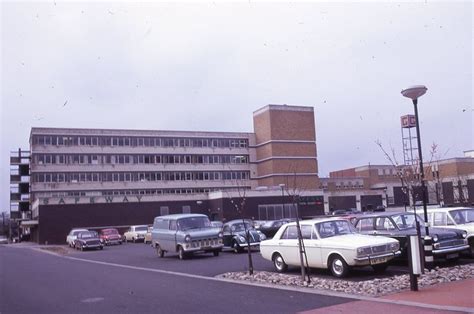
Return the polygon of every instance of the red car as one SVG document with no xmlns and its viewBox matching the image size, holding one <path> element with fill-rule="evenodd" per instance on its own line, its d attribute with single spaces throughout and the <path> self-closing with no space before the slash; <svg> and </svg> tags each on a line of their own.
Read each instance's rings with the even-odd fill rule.
<svg viewBox="0 0 474 314">
<path fill-rule="evenodd" d="M 109 229 L 104 229 L 100 230 L 99 235 L 100 240 L 102 244 L 106 245 L 113 244 L 122 244 L 122 238 L 117 229 L 113 228 L 107 228 Z"/>
</svg>

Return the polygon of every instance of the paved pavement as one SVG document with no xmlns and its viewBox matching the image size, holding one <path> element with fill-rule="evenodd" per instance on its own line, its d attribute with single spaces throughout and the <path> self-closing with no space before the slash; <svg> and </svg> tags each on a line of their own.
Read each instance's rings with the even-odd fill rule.
<svg viewBox="0 0 474 314">
<path fill-rule="evenodd" d="M 462 281 L 439 284 L 434 286 L 424 287 L 417 291 L 405 291 L 377 298 L 346 295 L 339 293 L 334 293 L 334 297 L 342 298 L 332 304 L 319 305 L 312 310 L 305 310 L 299 313 L 352 313 L 350 314 L 382 313 L 386 314 L 393 313 L 474 313 L 474 278 Z M 310 294 L 320 294 L 316 291 L 307 289 Z M 322 295 L 331 295 L 331 293 L 327 293 L 321 292 Z M 300 293 L 305 289 L 298 289 Z M 329 303 L 329 300 L 324 300 Z"/>
<path fill-rule="evenodd" d="M 474 278 L 457 282 L 450 282 L 422 288 L 418 291 L 405 291 L 381 297 L 377 299 L 368 298 L 364 300 L 349 302 L 303 312 L 301 312 L 307 314 L 330 313 L 347 313 L 356 314 L 379 313 L 412 313 L 416 314 L 441 313 L 474 313 Z"/>
</svg>

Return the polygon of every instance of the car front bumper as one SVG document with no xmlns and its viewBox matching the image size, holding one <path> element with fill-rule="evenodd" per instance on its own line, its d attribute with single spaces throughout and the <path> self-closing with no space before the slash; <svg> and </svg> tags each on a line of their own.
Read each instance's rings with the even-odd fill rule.
<svg viewBox="0 0 474 314">
<path fill-rule="evenodd" d="M 399 249 L 398 251 L 381 254 L 362 257 L 358 257 L 354 259 L 354 266 L 362 266 L 379 264 L 387 262 L 401 255 L 401 251 Z"/>
<path fill-rule="evenodd" d="M 449 254 L 455 253 L 459 253 L 463 251 L 471 249 L 469 248 L 471 247 L 467 244 L 465 245 L 447 248 L 437 249 L 433 249 L 433 251 L 432 252 L 435 257 L 442 257 Z"/>
</svg>

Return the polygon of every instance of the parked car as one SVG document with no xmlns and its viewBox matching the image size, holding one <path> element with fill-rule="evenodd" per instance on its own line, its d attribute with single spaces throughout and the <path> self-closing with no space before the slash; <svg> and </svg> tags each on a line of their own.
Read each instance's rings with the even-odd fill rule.
<svg viewBox="0 0 474 314">
<path fill-rule="evenodd" d="M 99 235 L 100 240 L 102 244 L 106 245 L 115 244 L 122 244 L 122 238 L 119 233 L 117 229 L 113 228 L 106 228 L 108 229 L 104 229 L 100 230 Z"/>
<path fill-rule="evenodd" d="M 221 221 L 212 221 L 210 222 L 212 227 L 222 229 L 223 225 L 223 222 Z"/>
<path fill-rule="evenodd" d="M 416 235 L 416 226 L 415 221 L 417 220 L 421 222 L 425 221 L 421 217 L 417 216 L 413 213 L 407 212 L 382 212 L 369 214 L 357 217 L 354 224 L 358 232 L 368 235 L 372 235 L 385 236 L 397 239 L 400 243 L 403 258 L 407 258 L 407 235 Z M 459 257 L 459 253 L 465 250 L 469 249 L 466 238 L 467 234 L 465 231 L 455 229 L 437 228 L 429 228 L 430 235 L 433 239 L 433 255 L 435 259 L 443 258 L 448 259 L 453 259 Z M 420 228 L 421 238 L 423 239 L 425 235 L 425 229 L 422 225 Z"/>
<path fill-rule="evenodd" d="M 151 233 L 152 231 L 152 227 L 148 227 L 147 231 L 144 238 L 144 243 L 147 244 L 152 242 L 152 237 Z"/>
<path fill-rule="evenodd" d="M 138 241 L 143 241 L 145 237 L 145 235 L 148 229 L 148 225 L 132 225 L 134 226 L 130 226 L 128 230 L 123 234 L 123 241 L 126 242 L 131 241 L 134 243 Z"/>
<path fill-rule="evenodd" d="M 294 220 L 292 219 L 287 218 L 283 219 L 268 221 L 261 225 L 259 229 L 267 238 L 269 238 L 273 237 L 282 225 L 290 222 Z"/>
<path fill-rule="evenodd" d="M 459 229 L 467 231 L 467 240 L 470 247 L 470 255 L 474 258 L 474 208 L 462 207 L 453 207 L 451 208 L 428 208 L 427 212 L 428 214 L 428 219 L 431 225 L 435 227 L 440 227 L 454 229 Z"/>
<path fill-rule="evenodd" d="M 300 222 L 302 236 L 309 267 L 318 268 L 329 268 L 334 277 L 346 277 L 351 267 L 371 265 L 375 271 L 385 271 L 389 261 L 400 254 L 398 241 L 387 237 L 376 237 L 358 234 L 353 226 L 349 221 L 338 218 L 321 218 L 312 220 L 304 220 Z M 299 266 L 300 262 L 296 222 L 292 222 L 281 227 L 272 239 L 260 242 L 260 251 L 263 258 L 272 261 L 277 272 L 287 271 L 288 265 Z"/>
<path fill-rule="evenodd" d="M 248 248 L 247 235 L 249 236 L 250 248 L 254 247 L 258 247 L 261 241 L 266 239 L 266 236 L 260 231 L 255 229 L 253 225 L 252 221 L 248 220 L 237 219 L 228 222 L 224 224 L 222 229 L 223 235 L 223 242 L 225 248 L 230 248 L 236 253 L 242 252 L 244 248 Z"/>
<path fill-rule="evenodd" d="M 202 214 L 176 214 L 174 215 L 159 216 L 155 218 L 152 231 L 152 246 L 156 249 L 157 253 L 160 257 L 164 257 L 165 253 L 178 253 L 178 257 L 182 260 L 195 253 L 202 252 L 209 253 L 213 252 L 214 256 L 218 256 L 221 251 L 223 246 L 222 235 L 222 230 L 212 227 L 210 222 L 207 216 Z"/>
<path fill-rule="evenodd" d="M 0 244 L 8 244 L 8 237 L 5 235 L 0 235 Z"/>
<path fill-rule="evenodd" d="M 79 249 L 82 251 L 88 249 L 103 249 L 103 245 L 100 240 L 98 233 L 94 231 L 83 231 L 78 233 L 76 238 L 74 241 L 74 248 Z"/>
<path fill-rule="evenodd" d="M 72 229 L 67 236 L 66 241 L 69 247 L 74 247 L 74 242 L 77 237 L 77 235 L 81 232 L 88 231 L 90 230 L 77 228 L 76 229 Z"/>
</svg>

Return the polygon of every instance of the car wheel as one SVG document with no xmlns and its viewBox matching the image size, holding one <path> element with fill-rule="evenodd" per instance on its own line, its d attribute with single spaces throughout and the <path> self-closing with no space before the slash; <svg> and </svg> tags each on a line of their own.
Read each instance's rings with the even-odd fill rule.
<svg viewBox="0 0 474 314">
<path fill-rule="evenodd" d="M 232 244 L 232 248 L 235 254 L 236 253 L 241 253 L 242 251 L 242 249 L 239 244 L 235 241 L 234 240 Z"/>
<path fill-rule="evenodd" d="M 164 257 L 164 252 L 158 244 L 156 246 L 156 251 L 159 257 L 162 258 Z"/>
<path fill-rule="evenodd" d="M 219 251 L 215 250 L 217 251 L 213 251 L 213 255 L 216 257 L 219 256 Z"/>
<path fill-rule="evenodd" d="M 342 278 L 346 276 L 348 274 L 349 268 L 349 267 L 345 261 L 342 257 L 338 255 L 334 255 L 331 259 L 329 263 L 330 269 L 332 275 L 338 278 Z"/>
<path fill-rule="evenodd" d="M 135 243 L 136 242 L 134 237 L 132 237 L 132 242 Z"/>
<path fill-rule="evenodd" d="M 274 266 L 277 271 L 277 272 L 282 273 L 287 271 L 288 266 L 284 261 L 283 257 L 279 254 L 278 253 L 274 255 L 273 260 Z"/>
<path fill-rule="evenodd" d="M 103 246 L 100 246 L 100 250 L 103 250 Z"/>
<path fill-rule="evenodd" d="M 183 260 L 187 258 L 185 257 L 187 257 L 185 252 L 182 246 L 179 246 L 178 251 L 178 256 L 180 260 Z"/>
<path fill-rule="evenodd" d="M 372 265 L 372 267 L 376 273 L 381 273 L 385 272 L 386 268 L 387 270 L 388 264 L 389 263 L 382 263 L 384 264 L 380 264 Z"/>
</svg>

